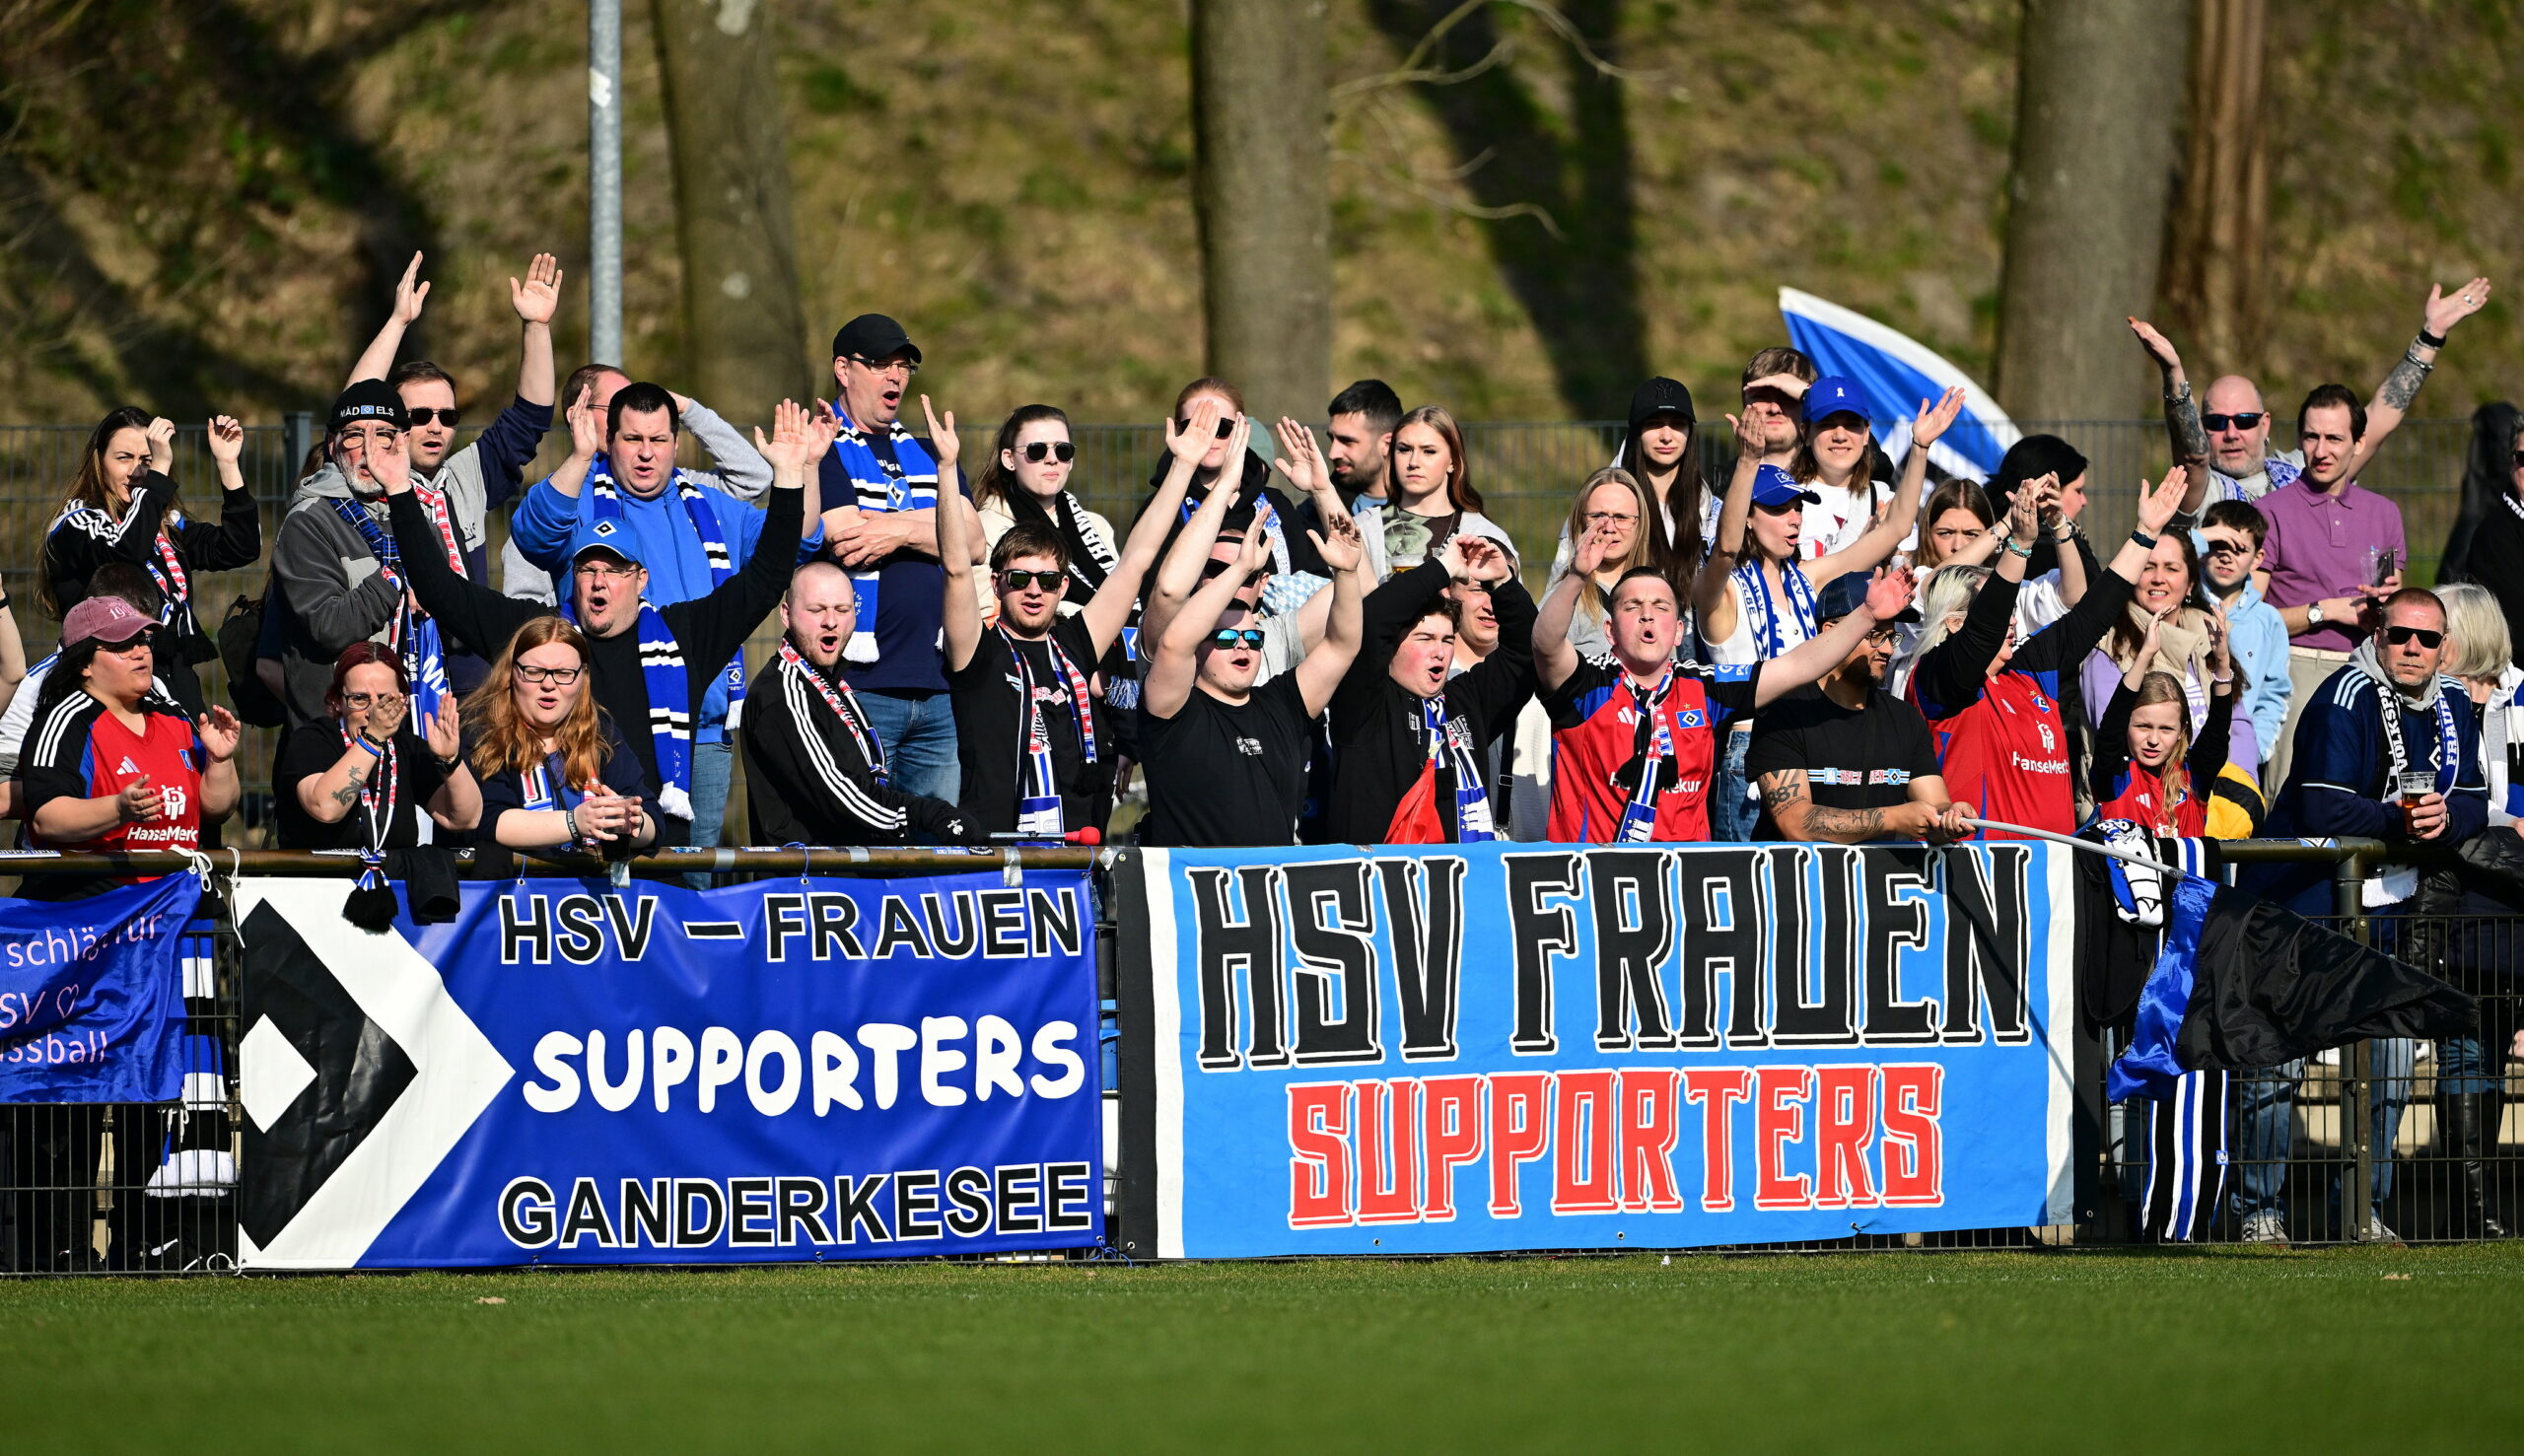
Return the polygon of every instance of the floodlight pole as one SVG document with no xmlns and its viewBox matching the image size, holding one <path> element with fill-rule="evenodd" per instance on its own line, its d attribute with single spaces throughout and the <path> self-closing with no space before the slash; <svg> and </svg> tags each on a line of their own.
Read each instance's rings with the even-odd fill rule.
<svg viewBox="0 0 2524 1456">
<path fill-rule="evenodd" d="M 590 361 L 619 366 L 623 363 L 622 302 L 621 42 L 620 0 L 589 0 L 589 55 L 590 174 L 589 181 Z"/>
</svg>

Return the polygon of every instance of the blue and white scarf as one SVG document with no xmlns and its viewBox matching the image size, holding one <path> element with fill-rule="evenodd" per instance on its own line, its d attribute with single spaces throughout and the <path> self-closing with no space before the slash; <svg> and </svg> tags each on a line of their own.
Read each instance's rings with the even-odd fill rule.
<svg viewBox="0 0 2524 1456">
<path fill-rule="evenodd" d="M 1781 563 L 1782 589 L 1800 631 L 1796 643 L 1786 642 L 1782 623 L 1762 571 L 1759 558 L 1737 568 L 1732 574 L 1757 639 L 1757 658 L 1766 661 L 1815 636 L 1818 630 L 1816 602 L 1812 589 L 1799 564 L 1792 560 Z"/>
<path fill-rule="evenodd" d="M 659 806 L 666 813 L 689 822 L 694 817 L 690 796 L 692 756 L 692 698 L 686 663 L 674 635 L 657 608 L 643 598 L 637 624 L 639 657 L 644 685 L 649 701 L 649 721 L 660 782 Z M 559 614 L 576 624 L 575 605 L 565 599 Z"/>
<path fill-rule="evenodd" d="M 853 485 L 858 509 L 864 513 L 912 511 L 936 507 L 940 475 L 936 461 L 898 417 L 886 432 L 893 457 L 888 461 L 870 446 L 868 432 L 849 420 L 836 400 L 832 410 L 846 430 L 834 439 L 833 452 Z M 851 572 L 857 607 L 857 627 L 843 654 L 846 661 L 865 665 L 876 662 L 878 656 L 876 633 L 878 620 L 880 562 Z"/>
<path fill-rule="evenodd" d="M 678 467 L 670 480 L 703 550 L 714 588 L 724 584 L 736 574 L 736 566 L 715 510 L 702 487 Z M 609 460 L 601 453 L 592 462 L 587 479 L 590 500 L 588 514 L 591 521 L 610 521 L 625 529 L 620 489 L 609 471 Z M 746 695 L 745 659 L 740 649 L 726 667 L 724 677 L 733 725 L 737 707 Z"/>
<path fill-rule="evenodd" d="M 1428 753 L 1431 763 L 1444 762 L 1453 779 L 1453 813 L 1454 843 L 1488 842 L 1497 839 L 1486 781 L 1463 720 L 1449 713 L 1442 693 L 1422 702 L 1423 725 L 1429 735 Z"/>
<path fill-rule="evenodd" d="M 398 591 L 386 645 L 400 655 L 411 686 L 412 721 L 417 725 L 437 712 L 442 698 L 453 692 L 445 672 L 441 632 L 432 618 L 412 607 L 395 540 L 357 500 L 345 497 L 330 500 L 338 515 L 359 533 L 380 564 L 381 573 Z"/>
</svg>

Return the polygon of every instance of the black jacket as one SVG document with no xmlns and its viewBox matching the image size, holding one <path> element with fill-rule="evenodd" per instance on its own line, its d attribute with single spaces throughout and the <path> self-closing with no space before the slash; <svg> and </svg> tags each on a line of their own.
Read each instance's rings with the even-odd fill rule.
<svg viewBox="0 0 2524 1456">
<path fill-rule="evenodd" d="M 122 562 L 146 568 L 154 563 L 157 529 L 177 489 L 171 477 L 149 470 L 135 485 L 132 501 L 119 520 L 95 508 L 73 512 L 55 523 L 45 538 L 40 565 L 54 600 L 64 614 L 88 595 L 87 583 L 95 571 L 110 562 Z M 188 520 L 167 532 L 187 578 L 188 595 L 199 592 L 198 573 L 250 567 L 263 550 L 258 511 L 249 488 L 221 491 L 221 514 L 217 522 Z M 194 716 L 205 710 L 193 664 L 214 659 L 217 651 L 187 601 L 175 603 L 166 629 L 173 642 L 157 656 L 157 672 L 176 701 Z"/>
<path fill-rule="evenodd" d="M 897 790 L 877 782 L 865 750 L 817 693 L 811 665 L 775 657 L 751 682 L 739 732 L 743 748 L 751 844 L 758 846 L 902 845 L 916 833 L 930 843 L 975 843 L 957 806 L 936 798 Z"/>
</svg>

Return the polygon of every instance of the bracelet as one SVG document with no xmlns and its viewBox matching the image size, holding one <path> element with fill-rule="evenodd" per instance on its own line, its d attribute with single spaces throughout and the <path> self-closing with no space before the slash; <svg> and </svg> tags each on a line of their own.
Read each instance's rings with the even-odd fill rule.
<svg viewBox="0 0 2524 1456">
<path fill-rule="evenodd" d="M 2404 362 L 2419 370 L 2423 374 L 2431 373 L 2434 366 L 2433 361 L 2420 360 L 2417 355 L 2415 344 L 2410 350 L 2406 351 Z"/>
<path fill-rule="evenodd" d="M 354 735 L 353 744 L 368 751 L 373 757 L 380 758 L 384 756 L 382 750 L 370 740 L 366 734 L 362 732 Z"/>
<path fill-rule="evenodd" d="M 2442 349 L 2446 342 L 2445 336 L 2432 334 L 2422 325 L 2417 336 L 2418 343 L 2433 349 Z"/>
<path fill-rule="evenodd" d="M 461 766 L 463 761 L 460 754 L 437 758 L 437 763 L 443 773 L 452 773 L 456 769 Z"/>
<path fill-rule="evenodd" d="M 12 598 L 4 592 L 0 592 L 0 612 L 8 611 L 12 603 Z"/>
<path fill-rule="evenodd" d="M 2211 677 L 2212 686 L 2223 687 L 2229 687 L 2233 685 L 2236 679 L 2232 674 L 2222 677 Z"/>
<path fill-rule="evenodd" d="M 583 836 L 576 819 L 576 806 L 572 805 L 564 808 L 565 823 L 569 836 L 566 845 L 574 850 L 582 846 Z"/>
<path fill-rule="evenodd" d="M 2144 549 L 2151 550 L 2158 544 L 2158 538 L 2134 527 L 2130 534 L 2130 539 L 2138 544 Z"/>
<path fill-rule="evenodd" d="M 2010 553 L 2020 558 L 2029 560 L 2034 552 L 2031 545 L 2018 545 L 2011 535 L 2003 543 L 2004 547 Z"/>
</svg>

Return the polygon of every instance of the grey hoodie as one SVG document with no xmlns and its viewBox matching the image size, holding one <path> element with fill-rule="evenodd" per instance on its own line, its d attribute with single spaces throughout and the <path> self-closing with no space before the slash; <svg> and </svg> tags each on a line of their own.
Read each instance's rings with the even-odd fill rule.
<svg viewBox="0 0 2524 1456">
<path fill-rule="evenodd" d="M 293 726 L 321 718 L 333 664 L 343 649 L 361 640 L 385 640 L 400 594 L 385 577 L 364 536 L 341 516 L 335 503 L 353 498 L 342 472 L 329 463 L 300 483 L 277 531 L 271 555 L 275 585 L 288 608 L 282 628 L 283 699 Z M 382 493 L 366 509 L 381 530 L 390 530 Z"/>
</svg>

